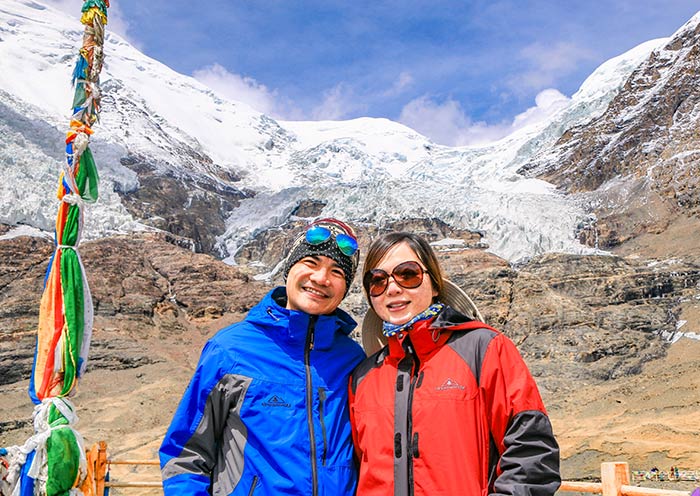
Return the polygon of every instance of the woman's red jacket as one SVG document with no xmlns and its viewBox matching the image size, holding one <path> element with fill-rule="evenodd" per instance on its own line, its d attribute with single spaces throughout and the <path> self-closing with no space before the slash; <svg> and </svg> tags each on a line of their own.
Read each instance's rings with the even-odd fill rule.
<svg viewBox="0 0 700 496">
<path fill-rule="evenodd" d="M 357 496 L 417 495 L 441 496 L 501 494 L 506 495 L 553 495 L 560 484 L 558 446 L 536 384 L 514 344 L 505 335 L 481 322 L 472 321 L 447 307 L 433 322 L 421 321 L 411 331 L 390 338 L 387 346 L 368 358 L 355 369 L 350 380 L 350 413 L 356 453 L 361 465 Z"/>
</svg>

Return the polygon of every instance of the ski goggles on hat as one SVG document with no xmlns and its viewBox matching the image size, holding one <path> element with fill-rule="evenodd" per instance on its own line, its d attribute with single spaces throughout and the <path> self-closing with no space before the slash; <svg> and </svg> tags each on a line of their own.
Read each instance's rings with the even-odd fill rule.
<svg viewBox="0 0 700 496">
<path fill-rule="evenodd" d="M 358 244 L 356 239 L 349 235 L 342 233 L 335 234 L 328 228 L 321 225 L 313 225 L 308 228 L 305 234 L 305 239 L 308 244 L 313 245 L 319 245 L 325 242 L 333 236 L 338 247 L 343 254 L 349 257 L 353 256 L 358 251 Z"/>
<path fill-rule="evenodd" d="M 407 261 L 397 265 L 390 274 L 381 269 L 373 269 L 365 273 L 363 280 L 363 284 L 368 294 L 372 297 L 377 297 L 383 294 L 387 290 L 390 278 L 393 278 L 397 285 L 406 289 L 415 289 L 421 285 L 426 271 L 417 261 Z"/>
</svg>

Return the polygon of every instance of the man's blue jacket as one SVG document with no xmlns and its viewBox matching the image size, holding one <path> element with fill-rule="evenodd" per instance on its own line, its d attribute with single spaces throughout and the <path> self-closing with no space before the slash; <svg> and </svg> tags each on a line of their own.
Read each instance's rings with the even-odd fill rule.
<svg viewBox="0 0 700 496">
<path fill-rule="evenodd" d="M 314 316 L 284 308 L 286 300 L 285 287 L 278 287 L 269 293 L 242 321 L 219 331 L 204 347 L 197 368 L 176 412 L 160 449 L 160 460 L 165 495 L 191 496 L 206 495 L 299 495 L 338 496 L 355 494 L 356 481 L 348 408 L 348 375 L 365 356 L 360 346 L 348 336 L 357 323 L 339 308 L 333 315 Z"/>
</svg>

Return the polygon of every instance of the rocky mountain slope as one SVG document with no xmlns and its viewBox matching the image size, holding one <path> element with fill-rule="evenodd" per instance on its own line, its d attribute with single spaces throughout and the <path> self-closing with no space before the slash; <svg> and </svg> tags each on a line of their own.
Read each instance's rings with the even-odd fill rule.
<svg viewBox="0 0 700 496">
<path fill-rule="evenodd" d="M 700 83 L 697 77 L 700 66 L 700 16 L 695 16 L 663 46 L 653 51 L 650 57 L 635 69 L 620 91 L 612 100 L 603 114 L 587 124 L 567 130 L 553 147 L 524 166 L 521 171 L 544 179 L 557 185 L 566 192 L 588 192 L 587 198 L 598 219 L 595 226 L 582 234 L 581 240 L 604 249 L 609 249 L 643 233 L 661 233 L 679 217 L 696 219 L 700 210 L 700 137 L 697 132 L 700 106 Z"/>
</svg>

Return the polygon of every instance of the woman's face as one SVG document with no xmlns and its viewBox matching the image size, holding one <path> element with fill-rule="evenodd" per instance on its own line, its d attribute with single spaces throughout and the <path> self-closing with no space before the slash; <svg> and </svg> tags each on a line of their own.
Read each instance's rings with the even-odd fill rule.
<svg viewBox="0 0 700 496">
<path fill-rule="evenodd" d="M 376 313 L 383 321 L 398 325 L 406 323 L 412 318 L 427 309 L 432 303 L 434 298 L 437 294 L 437 290 L 433 288 L 430 276 L 424 272 L 421 285 L 412 289 L 403 288 L 396 283 L 393 277 L 390 277 L 386 291 L 380 295 L 375 297 L 370 296 L 372 305 Z M 390 274 L 397 265 L 407 261 L 416 261 L 425 270 L 425 266 L 420 260 L 412 248 L 406 242 L 401 242 L 390 249 L 373 269 L 381 269 Z"/>
</svg>

